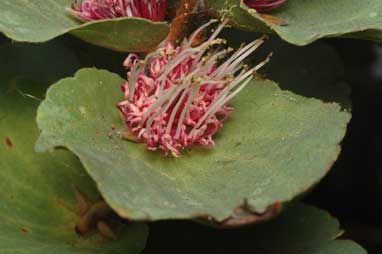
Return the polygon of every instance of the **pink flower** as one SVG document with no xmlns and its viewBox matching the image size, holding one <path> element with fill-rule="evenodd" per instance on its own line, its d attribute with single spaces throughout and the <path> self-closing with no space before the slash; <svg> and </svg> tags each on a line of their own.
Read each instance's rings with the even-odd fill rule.
<svg viewBox="0 0 382 254">
<path fill-rule="evenodd" d="M 90 21 L 104 19 L 110 19 L 122 17 L 139 17 L 147 19 L 154 21 L 163 21 L 165 17 L 167 6 L 167 0 L 85 0 L 81 1 L 76 1 L 72 6 L 70 10 L 74 15 L 82 20 L 86 21 Z"/>
<path fill-rule="evenodd" d="M 273 10 L 277 8 L 286 2 L 288 0 L 245 0 L 246 5 L 249 7 L 254 9 L 259 12 L 265 12 Z"/>
<path fill-rule="evenodd" d="M 183 148 L 196 144 L 205 147 L 211 147 L 215 145 L 213 137 L 223 125 L 234 109 L 229 105 L 234 96 L 240 92 L 253 78 L 252 74 L 265 64 L 269 58 L 250 69 L 242 62 L 263 43 L 263 39 L 259 39 L 241 48 L 229 56 L 226 55 L 232 52 L 232 48 L 222 49 L 220 46 L 224 41 L 216 38 L 225 25 L 226 20 L 216 29 L 209 39 L 196 47 L 191 46 L 193 41 L 210 23 L 204 25 L 194 32 L 190 39 L 183 42 L 181 46 L 174 47 L 169 43 L 148 55 L 142 60 L 135 54 L 130 54 L 123 64 L 129 71 L 127 75 L 127 81 L 121 86 L 125 100 L 117 104 L 128 130 L 136 137 L 137 142 L 146 143 L 149 150 L 162 150 L 165 156 L 170 153 L 174 156 L 178 156 Z"/>
</svg>

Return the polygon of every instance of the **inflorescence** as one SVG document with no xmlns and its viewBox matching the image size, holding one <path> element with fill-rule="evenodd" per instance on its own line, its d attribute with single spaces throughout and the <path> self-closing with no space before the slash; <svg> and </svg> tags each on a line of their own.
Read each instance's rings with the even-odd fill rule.
<svg viewBox="0 0 382 254">
<path fill-rule="evenodd" d="M 215 145 L 212 138 L 222 126 L 234 109 L 229 106 L 232 99 L 249 84 L 255 72 L 268 62 L 269 58 L 250 69 L 242 62 L 250 55 L 263 43 L 264 38 L 258 39 L 234 52 L 232 48 L 222 49 L 223 40 L 216 38 L 228 21 L 224 21 L 205 42 L 196 47 L 192 47 L 192 43 L 197 36 L 211 24 L 210 22 L 202 26 L 193 33 L 189 40 L 185 40 L 180 46 L 175 47 L 170 43 L 160 47 L 155 51 L 147 55 L 144 59 L 139 59 L 137 54 L 130 54 L 125 61 L 124 65 L 128 71 L 127 76 L 127 81 L 121 86 L 125 99 L 117 104 L 129 132 L 135 137 L 135 141 L 146 143 L 149 150 L 161 150 L 165 156 L 169 154 L 177 157 L 183 148 L 196 144 L 205 147 L 211 147 Z"/>
<path fill-rule="evenodd" d="M 122 17 L 139 17 L 147 19 L 154 21 L 163 21 L 165 17 L 167 6 L 167 0 L 82 0 L 75 2 L 69 10 L 71 12 L 78 18 L 84 21 L 91 21 L 105 19 L 110 19 Z"/>
</svg>

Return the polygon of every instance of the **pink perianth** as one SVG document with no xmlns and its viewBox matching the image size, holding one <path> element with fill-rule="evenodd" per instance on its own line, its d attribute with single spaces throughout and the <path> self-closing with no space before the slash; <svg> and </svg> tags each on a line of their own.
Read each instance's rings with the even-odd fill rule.
<svg viewBox="0 0 382 254">
<path fill-rule="evenodd" d="M 288 0 L 245 0 L 245 2 L 247 6 L 256 10 L 259 12 L 266 12 L 271 11 L 277 8 L 286 2 Z"/>
<path fill-rule="evenodd" d="M 184 41 L 181 46 L 173 47 L 171 43 L 159 48 L 141 61 L 136 54 L 129 54 L 123 65 L 128 69 L 127 81 L 121 86 L 125 100 L 117 104 L 128 130 L 137 138 L 138 142 L 146 143 L 149 150 L 162 150 L 165 155 L 178 156 L 183 148 L 196 144 L 205 147 L 211 147 L 215 145 L 213 137 L 233 111 L 229 104 L 233 97 L 245 87 L 253 77 L 253 72 L 259 69 L 267 62 L 268 58 L 253 68 L 248 70 L 241 62 L 263 43 L 263 39 L 259 39 L 241 48 L 220 64 L 217 63 L 233 49 L 222 49 L 210 50 L 212 45 L 221 44 L 221 40 L 215 38 L 227 22 L 223 22 L 209 39 L 197 47 L 191 46 L 194 37 L 204 29 L 209 23 L 196 31 L 189 41 Z"/>
<path fill-rule="evenodd" d="M 104 19 L 110 19 L 122 17 L 139 17 L 147 19 L 154 21 L 163 21 L 165 17 L 167 6 L 167 0 L 82 0 L 84 1 L 79 1 L 73 4 L 70 10 L 74 15 L 82 20 L 87 21 L 99 20 Z"/>
</svg>

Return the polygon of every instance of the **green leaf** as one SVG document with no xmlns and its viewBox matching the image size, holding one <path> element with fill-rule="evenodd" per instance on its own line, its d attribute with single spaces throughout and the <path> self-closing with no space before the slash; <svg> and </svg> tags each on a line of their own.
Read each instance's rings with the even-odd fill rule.
<svg viewBox="0 0 382 254">
<path fill-rule="evenodd" d="M 13 40 L 27 42 L 43 42 L 49 40 L 66 33 L 70 33 L 90 43 L 100 46 L 119 51 L 131 51 L 135 52 L 148 51 L 156 46 L 165 38 L 168 32 L 168 24 L 161 22 L 153 22 L 139 18 L 123 18 L 90 22 L 83 24 L 71 16 L 66 9 L 75 1 L 71 0 L 37 0 L 25 2 L 24 0 L 2 0 L 0 3 L 0 31 Z"/>
<path fill-rule="evenodd" d="M 180 248 L 184 249 L 183 254 L 194 253 L 244 253 L 267 254 L 366 254 L 366 251 L 360 246 L 354 242 L 349 240 L 338 239 L 342 233 L 339 227 L 338 221 L 326 212 L 316 208 L 299 204 L 294 204 L 289 207 L 277 218 L 269 222 L 260 224 L 253 227 L 236 230 L 230 230 L 218 231 L 212 228 L 208 228 L 185 222 L 181 223 L 177 222 L 166 221 L 153 224 L 150 234 L 150 243 L 145 250 L 146 254 L 160 253 L 164 252 L 169 253 L 173 253 Z M 169 245 L 166 239 L 172 239 L 173 244 Z M 166 230 L 167 234 L 164 235 L 162 230 Z"/>
<path fill-rule="evenodd" d="M 38 135 L 38 130 L 35 122 L 35 118 L 38 105 L 45 92 L 47 82 L 59 76 L 60 69 L 55 70 L 50 68 L 51 72 L 46 73 L 43 78 L 34 63 L 41 62 L 40 68 L 44 68 L 44 60 L 50 51 L 50 56 L 59 56 L 66 50 L 55 44 L 49 43 L 46 47 L 38 46 L 24 46 L 18 45 L 13 48 L 4 47 L 0 49 L 0 64 L 1 68 L 0 75 L 0 198 L 0 254 L 13 253 L 38 254 L 53 253 L 84 254 L 139 253 L 145 245 L 147 234 L 147 227 L 143 224 L 131 224 L 116 231 L 118 239 L 114 241 L 108 240 L 95 231 L 80 238 L 74 231 L 74 226 L 79 220 L 74 194 L 75 188 L 85 193 L 94 201 L 100 198 L 93 182 L 83 169 L 79 160 L 69 152 L 63 150 L 45 154 L 34 153 L 34 144 Z M 55 66 L 61 66 L 66 72 L 72 67 L 64 68 L 66 64 L 76 63 L 76 58 L 65 53 Z M 7 71 L 6 66 L 14 67 L 19 66 L 18 72 L 21 76 L 10 75 Z M 36 54 L 35 58 L 22 58 Z"/>
<path fill-rule="evenodd" d="M 121 140 L 116 133 L 111 133 L 113 124 L 120 130 L 124 128 L 115 105 L 122 97 L 119 87 L 123 80 L 118 76 L 102 70 L 90 69 L 82 69 L 72 78 L 68 78 L 60 81 L 48 90 L 47 97 L 38 110 L 37 123 L 42 132 L 36 147 L 39 152 L 58 146 L 63 146 L 74 152 L 80 159 L 89 173 L 96 182 L 104 198 L 122 217 L 134 219 L 144 219 L 193 218 L 208 214 L 219 221 L 229 218 L 236 207 L 241 206 L 245 198 L 252 212 L 264 212 L 268 206 L 278 202 L 285 202 L 308 190 L 326 174 L 337 157 L 340 150 L 339 144 L 345 133 L 346 125 L 350 118 L 350 113 L 341 112 L 339 106 L 331 103 L 325 104 L 318 100 L 305 98 L 279 89 L 277 85 L 269 81 L 261 82 L 254 82 L 234 100 L 235 113 L 216 137 L 216 146 L 212 149 L 193 148 L 183 152 L 182 157 L 175 159 L 164 159 L 157 153 L 147 151 L 145 145 Z"/>
<path fill-rule="evenodd" d="M 268 32 L 272 31 L 278 34 L 281 38 L 290 43 L 298 45 L 306 45 L 320 38 L 329 37 L 341 36 L 345 34 L 370 30 L 382 31 L 382 2 L 379 0 L 339 0 L 335 1 L 329 0 L 317 0 L 313 1 L 299 0 L 292 0 L 287 2 L 277 10 L 270 14 L 285 20 L 288 24 L 283 26 L 273 23 L 263 17 L 253 9 L 248 8 L 241 0 L 205 0 L 207 7 L 211 12 L 220 17 L 229 17 L 235 26 L 242 29 L 259 32 Z"/>
</svg>

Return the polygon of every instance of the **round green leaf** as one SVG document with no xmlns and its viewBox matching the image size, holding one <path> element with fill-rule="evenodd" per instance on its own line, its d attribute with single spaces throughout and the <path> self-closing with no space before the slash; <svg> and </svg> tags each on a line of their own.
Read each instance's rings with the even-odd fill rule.
<svg viewBox="0 0 382 254">
<path fill-rule="evenodd" d="M 168 25 L 164 22 L 153 22 L 139 18 L 124 18 L 96 21 L 83 24 L 71 16 L 66 9 L 75 1 L 71 0 L 37 0 L 25 2 L 24 0 L 2 0 L 0 3 L 0 32 L 2 32 L 10 38 L 17 41 L 34 42 L 43 42 L 49 40 L 66 33 L 70 33 L 90 43 L 100 46 L 119 51 L 132 51 L 136 52 L 147 51 L 154 48 L 165 38 L 168 32 Z"/>
<path fill-rule="evenodd" d="M 134 219 L 145 219 L 190 218 L 208 214 L 219 221 L 226 219 L 231 216 L 235 208 L 245 201 L 252 211 L 264 212 L 268 206 L 277 202 L 284 202 L 307 190 L 324 176 L 336 159 L 340 150 L 339 143 L 343 137 L 351 114 L 341 111 L 337 104 L 327 104 L 315 99 L 308 99 L 279 89 L 277 85 L 269 81 L 261 82 L 254 82 L 234 100 L 234 106 L 237 110 L 216 137 L 216 146 L 212 149 L 193 148 L 183 152 L 180 158 L 164 159 L 157 153 L 147 151 L 146 146 L 122 140 L 115 133 L 110 139 L 111 125 L 116 125 L 118 129 L 123 129 L 115 104 L 123 98 L 119 88 L 123 80 L 118 76 L 102 70 L 90 69 L 82 69 L 72 78 L 68 78 L 60 81 L 48 90 L 47 97 L 38 110 L 37 123 L 42 132 L 35 149 L 40 151 L 59 146 L 66 147 L 78 155 L 87 170 L 96 182 L 104 198 L 122 217 Z"/>
<path fill-rule="evenodd" d="M 131 224 L 116 231 L 117 235 L 117 241 L 108 240 L 95 231 L 82 237 L 78 236 L 74 230 L 75 224 L 79 221 L 78 206 L 74 196 L 76 188 L 89 196 L 92 201 L 97 201 L 100 197 L 91 178 L 87 175 L 78 159 L 70 153 L 63 150 L 45 154 L 35 153 L 33 147 L 38 135 L 38 131 L 35 120 L 39 99 L 43 97 L 46 88 L 45 84 L 65 73 L 70 71 L 71 65 L 77 63 L 75 57 L 54 42 L 44 46 L 18 45 L 1 48 L 0 71 L 0 189 L 0 253 L 48 254 L 52 253 L 73 254 L 77 253 L 86 254 L 138 253 L 144 248 L 148 230 L 144 224 Z M 54 66 L 61 68 L 56 70 L 49 67 L 50 62 L 44 62 L 47 56 L 53 57 L 61 55 L 60 62 Z M 42 73 L 37 66 L 45 70 L 50 72 Z M 13 74 L 7 71 L 12 68 Z M 21 76 L 15 76 L 16 72 Z"/>
<path fill-rule="evenodd" d="M 306 45 L 320 38 L 327 37 L 341 36 L 345 34 L 370 30 L 382 31 L 382 2 L 379 0 L 339 0 L 335 1 L 329 0 L 317 0 L 313 1 L 299 0 L 290 0 L 278 9 L 270 14 L 278 17 L 286 21 L 288 25 L 279 25 L 266 19 L 254 10 L 247 7 L 242 0 L 206 0 L 206 5 L 210 12 L 221 17 L 229 17 L 234 25 L 239 28 L 252 31 L 263 32 L 272 31 L 276 33 L 283 39 L 293 44 L 300 45 Z M 373 39 L 378 39 L 378 36 L 373 36 Z M 368 39 L 370 35 L 365 34 Z"/>
</svg>

